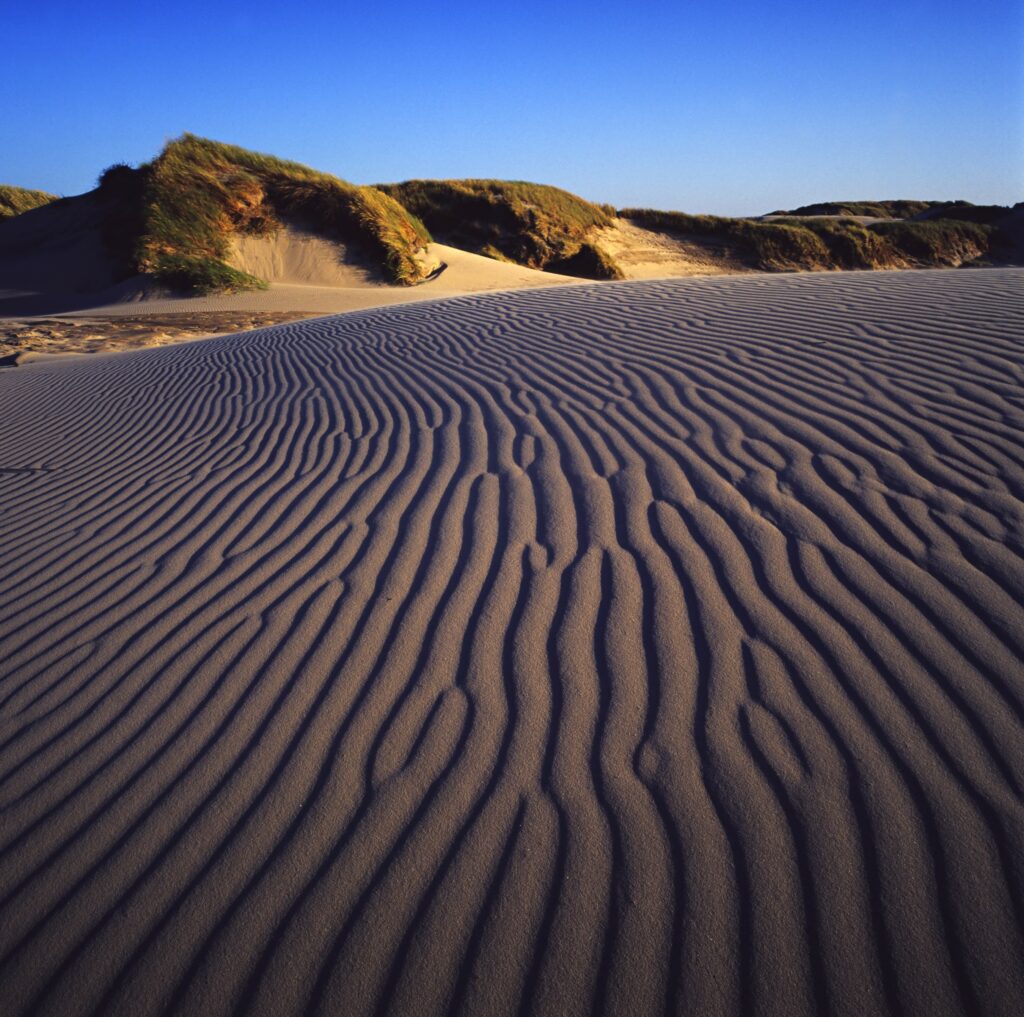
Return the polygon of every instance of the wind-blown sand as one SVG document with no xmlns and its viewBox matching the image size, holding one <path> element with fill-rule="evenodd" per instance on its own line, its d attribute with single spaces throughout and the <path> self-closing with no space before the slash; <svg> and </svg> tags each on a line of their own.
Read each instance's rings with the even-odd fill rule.
<svg viewBox="0 0 1024 1017">
<path fill-rule="evenodd" d="M 5 1014 L 685 1014 L 1014 1015 L 1024 1012 L 1024 676 L 1024 271 L 1000 269 L 641 282 L 525 291 L 373 310 L 161 349 L 28 366 L 0 376 L 0 839 L 0 1010 Z"/>
</svg>

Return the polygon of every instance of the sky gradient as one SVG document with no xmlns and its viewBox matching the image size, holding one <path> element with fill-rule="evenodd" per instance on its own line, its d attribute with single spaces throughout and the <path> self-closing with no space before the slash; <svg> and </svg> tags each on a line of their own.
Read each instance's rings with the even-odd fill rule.
<svg viewBox="0 0 1024 1017">
<path fill-rule="evenodd" d="M 0 67 L 0 181 L 69 195 L 89 190 L 105 165 L 151 159 L 168 139 L 186 131 L 297 160 L 361 184 L 427 177 L 496 177 L 553 183 L 600 202 L 732 215 L 753 214 L 828 199 L 923 198 L 1006 204 L 1024 199 L 1024 6 L 1014 0 L 899 0 L 685 3 L 300 3 L 161 3 L 4 3 L 5 45 Z"/>
</svg>

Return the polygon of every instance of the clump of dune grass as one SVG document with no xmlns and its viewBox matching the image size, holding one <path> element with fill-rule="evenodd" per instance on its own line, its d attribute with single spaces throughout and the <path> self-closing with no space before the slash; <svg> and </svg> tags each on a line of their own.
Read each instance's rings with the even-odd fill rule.
<svg viewBox="0 0 1024 1017">
<path fill-rule="evenodd" d="M 13 217 L 35 208 L 60 200 L 54 195 L 47 192 L 0 184 L 0 220 Z"/>
<path fill-rule="evenodd" d="M 217 259 L 179 254 L 167 254 L 162 258 L 158 275 L 159 280 L 174 289 L 191 289 L 201 294 L 226 293 L 268 288 L 267 282 L 249 274 L 240 271 Z"/>
<path fill-rule="evenodd" d="M 609 257 L 597 251 L 588 240 L 592 231 L 614 221 L 614 208 L 597 205 L 557 187 L 520 181 L 467 179 L 463 180 L 412 180 L 397 184 L 378 185 L 381 191 L 391 196 L 422 221 L 439 240 L 467 250 L 534 268 L 583 275 L 588 278 L 617 278 L 622 276 Z"/>
<path fill-rule="evenodd" d="M 824 247 L 826 253 L 824 259 L 815 264 L 799 264 L 794 267 L 844 269 L 866 269 L 902 267 L 906 260 L 903 254 L 871 225 L 865 225 L 854 219 L 811 219 L 780 219 L 771 224 L 754 222 L 753 226 L 776 225 L 809 232 L 815 235 Z"/>
<path fill-rule="evenodd" d="M 872 224 L 871 229 L 912 262 L 923 265 L 945 265 L 954 266 L 975 261 L 994 252 L 998 245 L 997 232 L 993 226 L 967 221 L 944 219 L 935 219 L 926 221 L 895 221 Z"/>
<path fill-rule="evenodd" d="M 570 256 L 552 261 L 546 266 L 549 271 L 586 279 L 609 280 L 624 279 L 624 274 L 611 256 L 604 250 L 590 242 L 584 242 L 576 252 Z"/>
<path fill-rule="evenodd" d="M 513 260 L 492 244 L 486 244 L 476 252 L 484 256 L 497 261 L 509 264 L 517 264 Z"/>
<path fill-rule="evenodd" d="M 172 286 L 188 286 L 204 292 L 252 287 L 259 281 L 227 265 L 233 233 L 271 234 L 280 227 L 281 217 L 304 221 L 321 234 L 356 246 L 379 264 L 385 277 L 396 283 L 416 283 L 424 272 L 415 254 L 432 239 L 424 226 L 394 200 L 374 188 L 358 186 L 294 162 L 186 134 L 168 144 L 154 161 L 140 168 L 144 177 L 142 228 L 136 247 L 137 268 Z"/>
</svg>

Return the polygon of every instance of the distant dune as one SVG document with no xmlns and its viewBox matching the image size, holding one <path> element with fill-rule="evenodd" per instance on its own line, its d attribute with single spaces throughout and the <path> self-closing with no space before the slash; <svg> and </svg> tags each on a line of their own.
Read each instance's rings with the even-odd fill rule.
<svg viewBox="0 0 1024 1017">
<path fill-rule="evenodd" d="M 1024 270 L 985 270 L 712 278 L 534 289 L 377 309 L 143 352 L 29 366 L 0 376 L 0 1013 L 22 1015 L 678 1015 L 824 1014 L 953 1017 L 1024 1014 Z"/>
<path fill-rule="evenodd" d="M 755 218 L 732 218 L 600 205 L 553 186 L 505 179 L 411 180 L 396 184 L 358 185 L 298 163 L 185 133 L 140 167 L 115 164 L 101 172 L 96 190 L 59 201 L 44 193 L 0 186 L 0 319 L 85 312 L 105 314 L 110 305 L 248 293 L 239 310 L 340 310 L 405 301 L 409 297 L 385 295 L 391 289 L 435 283 L 442 263 L 465 274 L 472 254 L 512 270 L 474 268 L 465 292 L 544 284 L 543 275 L 596 280 L 667 278 L 706 274 L 983 266 L 1024 263 L 1024 208 L 927 201 L 826 202 Z M 298 285 L 323 289 L 308 306 L 297 306 L 289 293 L 260 298 L 261 289 Z M 450 279 L 430 293 L 458 291 Z"/>
<path fill-rule="evenodd" d="M 934 209 L 942 209 L 958 206 L 968 206 L 967 202 L 958 202 L 898 199 L 896 200 L 879 200 L 837 201 L 814 203 L 786 211 L 780 210 L 770 214 L 774 216 L 804 216 L 815 217 L 822 216 L 861 217 L 876 219 L 901 219 L 910 218 Z"/>
</svg>

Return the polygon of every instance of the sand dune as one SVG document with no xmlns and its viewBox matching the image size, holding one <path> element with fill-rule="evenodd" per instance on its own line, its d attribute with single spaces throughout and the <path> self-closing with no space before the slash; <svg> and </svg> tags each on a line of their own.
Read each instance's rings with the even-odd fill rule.
<svg viewBox="0 0 1024 1017">
<path fill-rule="evenodd" d="M 1014 1015 L 1024 1012 L 1024 270 L 996 269 L 637 282 L 478 296 L 378 309 L 167 348 L 18 369 L 0 376 L 0 599 L 0 1010 L 5 1014 L 209 1014 Z"/>
<path fill-rule="evenodd" d="M 47 315 L 106 317 L 229 311 L 334 313 L 473 293 L 580 283 L 578 279 L 506 263 L 440 244 L 430 244 L 423 255 L 429 265 L 445 266 L 434 278 L 415 286 L 389 285 L 374 278 L 365 268 L 345 262 L 344 248 L 312 235 L 298 236 L 294 230 L 271 242 L 248 237 L 234 263 L 248 270 L 263 269 L 272 280 L 267 290 L 197 296 L 175 296 L 140 276 L 92 293 L 62 288 L 62 274 L 51 274 L 53 289 L 0 289 L 0 319 Z M 1 276 L 0 283 L 7 285 L 7 276 Z"/>
</svg>

